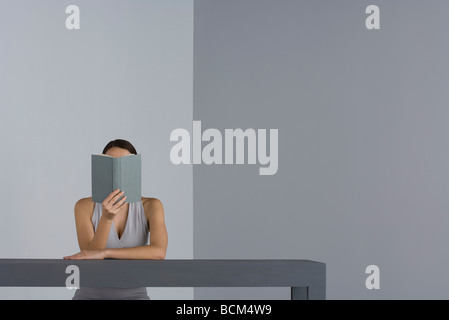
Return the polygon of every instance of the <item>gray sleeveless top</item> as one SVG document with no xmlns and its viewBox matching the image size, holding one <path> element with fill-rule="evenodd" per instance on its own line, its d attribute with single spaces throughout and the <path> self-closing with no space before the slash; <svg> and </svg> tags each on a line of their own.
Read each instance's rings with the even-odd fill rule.
<svg viewBox="0 0 449 320">
<path fill-rule="evenodd" d="M 112 224 L 107 243 L 106 248 L 122 248 L 140 246 L 148 244 L 149 236 L 149 231 L 148 224 L 143 207 L 142 201 L 138 201 L 129 203 L 128 216 L 122 236 L 119 239 L 114 223 Z M 144 299 L 148 300 L 149 298 L 145 287 L 137 288 L 92 288 L 82 287 L 76 290 L 72 300 L 101 299 L 112 299 L 116 300 L 131 299 L 139 300 Z M 102 212 L 102 203 L 96 203 L 92 217 L 92 222 L 96 232 L 98 225 Z"/>
</svg>

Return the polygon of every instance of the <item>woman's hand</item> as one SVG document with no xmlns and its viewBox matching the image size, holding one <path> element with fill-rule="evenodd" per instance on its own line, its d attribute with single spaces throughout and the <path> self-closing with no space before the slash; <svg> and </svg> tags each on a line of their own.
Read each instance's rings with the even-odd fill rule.
<svg viewBox="0 0 449 320">
<path fill-rule="evenodd" d="M 119 212 L 122 207 L 126 205 L 125 199 L 128 197 L 124 196 L 119 202 L 115 203 L 124 193 L 124 191 L 118 192 L 121 190 L 117 189 L 116 189 L 108 195 L 108 197 L 104 200 L 102 204 L 103 210 L 103 215 L 106 219 L 111 220 L 115 217 L 115 214 Z"/>
<path fill-rule="evenodd" d="M 70 256 L 66 256 L 62 258 L 64 259 L 73 260 L 81 260 L 94 259 L 98 259 L 100 260 L 105 259 L 105 250 L 82 250 L 82 251 L 76 254 Z"/>
</svg>

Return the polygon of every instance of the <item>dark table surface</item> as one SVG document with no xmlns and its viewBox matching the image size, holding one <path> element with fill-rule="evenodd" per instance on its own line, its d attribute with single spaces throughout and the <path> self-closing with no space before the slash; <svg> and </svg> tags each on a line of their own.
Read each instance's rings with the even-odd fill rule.
<svg viewBox="0 0 449 320">
<path fill-rule="evenodd" d="M 305 260 L 234 260 L 230 259 L 216 260 L 203 260 L 199 259 L 187 260 L 116 260 L 112 259 L 100 260 L 29 259 L 0 259 L 0 286 L 53 287 L 63 287 L 70 272 L 65 270 L 70 264 L 79 267 L 80 281 L 80 287 L 134 287 L 138 286 L 155 287 L 266 287 L 274 286 L 281 287 L 295 287 L 326 286 L 326 265 L 320 262 Z"/>
</svg>

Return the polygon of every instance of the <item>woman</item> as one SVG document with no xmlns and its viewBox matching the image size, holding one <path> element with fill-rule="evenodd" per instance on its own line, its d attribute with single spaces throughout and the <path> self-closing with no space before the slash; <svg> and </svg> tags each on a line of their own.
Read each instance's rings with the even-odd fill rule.
<svg viewBox="0 0 449 320">
<path fill-rule="evenodd" d="M 161 201 L 155 198 L 141 198 L 141 201 L 128 203 L 125 196 L 120 201 L 116 202 L 125 193 L 120 190 L 115 190 L 101 203 L 93 203 L 91 197 L 80 199 L 75 206 L 75 220 L 80 253 L 64 257 L 64 259 L 102 259 L 106 258 L 121 259 L 165 259 L 168 241 L 164 217 L 164 209 Z M 149 299 L 145 288 L 83 288 L 77 290 L 73 298 L 74 300 L 85 299 Z M 131 143 L 125 140 L 118 139 L 108 143 L 103 150 L 103 154 L 118 157 L 137 153 Z"/>
</svg>

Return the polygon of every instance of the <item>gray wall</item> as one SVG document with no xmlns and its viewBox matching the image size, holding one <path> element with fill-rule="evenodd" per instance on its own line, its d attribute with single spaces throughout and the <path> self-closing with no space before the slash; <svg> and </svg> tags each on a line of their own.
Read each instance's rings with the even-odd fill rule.
<svg viewBox="0 0 449 320">
<path fill-rule="evenodd" d="M 130 140 L 142 156 L 143 196 L 160 198 L 164 205 L 169 238 L 167 259 L 191 259 L 193 255 L 192 210 L 192 168 L 188 166 L 174 166 L 169 159 L 169 137 L 172 130 L 179 127 L 190 128 L 192 123 L 193 2 L 189 0 L 127 1 L 0 1 L 0 106 L 1 110 L 0 147 L 2 154 L 0 161 L 2 216 L 0 227 L 0 257 L 5 258 L 59 258 L 79 251 L 75 230 L 73 208 L 77 199 L 90 196 L 90 153 L 100 153 L 107 142 L 117 138 Z M 64 288 L 0 288 L 0 299 L 69 299 L 74 293 Z M 152 299 L 192 299 L 193 288 L 150 288 L 149 293 Z M 77 3 L 81 12 L 81 30 L 67 30 L 65 7 Z"/>
<path fill-rule="evenodd" d="M 391 299 L 448 298 L 449 279 L 445 276 L 449 267 L 447 244 L 449 174 L 448 119 L 449 40 L 446 34 L 448 3 L 444 1 L 340 1 L 196 0 L 194 29 L 194 119 L 202 121 L 203 129 L 216 128 L 223 132 L 225 128 L 279 128 L 279 170 L 275 176 L 258 176 L 258 165 L 203 165 L 194 167 L 194 258 L 311 259 L 327 263 L 328 299 Z M 195 288 L 196 299 L 231 298 L 289 298 L 287 289 L 246 290 Z M 369 31 L 365 27 L 365 7 L 376 3 L 380 8 L 380 30 Z M 367 290 L 365 268 L 372 263 L 380 267 L 380 290 Z"/>
</svg>

